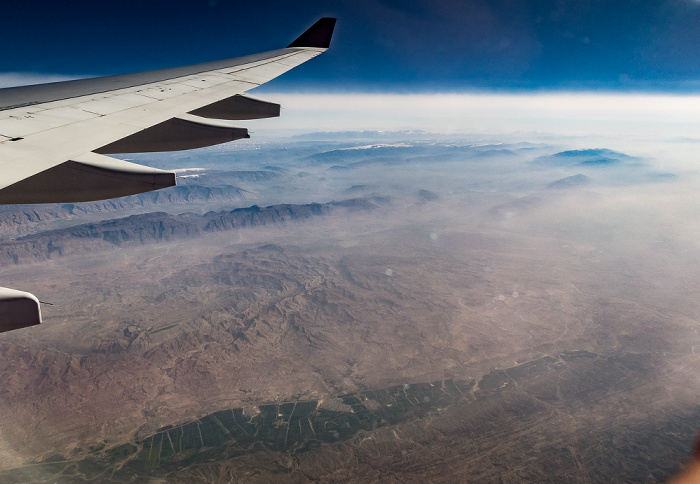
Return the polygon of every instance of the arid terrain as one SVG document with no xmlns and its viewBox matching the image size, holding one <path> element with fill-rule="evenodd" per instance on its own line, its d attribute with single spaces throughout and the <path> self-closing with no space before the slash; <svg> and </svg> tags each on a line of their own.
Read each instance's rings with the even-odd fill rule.
<svg viewBox="0 0 700 484">
<path fill-rule="evenodd" d="M 542 144 L 481 144 L 470 142 L 304 141 L 245 149 L 200 150 L 186 159 L 153 155 L 158 167 L 196 167 L 175 191 L 92 204 L 9 207 L 0 212 L 0 282 L 32 292 L 43 300 L 44 325 L 0 335 L 0 479 L 4 482 L 312 482 L 661 482 L 682 466 L 700 425 L 700 352 L 698 278 L 700 213 L 691 201 L 695 178 L 682 182 L 669 170 L 660 173 L 646 157 L 599 149 L 569 150 Z"/>
</svg>

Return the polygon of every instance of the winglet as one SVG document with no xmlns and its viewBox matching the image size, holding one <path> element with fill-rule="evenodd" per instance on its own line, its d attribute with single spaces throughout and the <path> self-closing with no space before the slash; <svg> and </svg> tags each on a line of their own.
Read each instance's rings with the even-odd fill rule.
<svg viewBox="0 0 700 484">
<path fill-rule="evenodd" d="M 331 39 L 336 21 L 335 18 L 324 17 L 319 20 L 311 27 L 307 30 L 287 47 L 298 47 L 329 48 Z"/>
</svg>

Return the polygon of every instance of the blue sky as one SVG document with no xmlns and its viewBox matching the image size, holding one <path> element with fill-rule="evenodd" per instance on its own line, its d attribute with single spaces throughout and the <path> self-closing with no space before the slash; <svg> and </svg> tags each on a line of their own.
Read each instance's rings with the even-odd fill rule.
<svg viewBox="0 0 700 484">
<path fill-rule="evenodd" d="M 475 0 L 453 1 L 378 0 L 277 2 L 273 1 L 240 2 L 231 0 L 105 1 L 64 0 L 60 2 L 5 0 L 0 18 L 0 40 L 3 46 L 0 72 L 27 72 L 70 75 L 101 75 L 155 69 L 243 55 L 283 47 L 320 16 L 336 16 L 339 20 L 331 51 L 265 87 L 271 91 L 384 92 L 418 93 L 439 92 L 575 90 L 691 92 L 700 91 L 700 2 L 696 0 L 531 0 Z"/>
</svg>

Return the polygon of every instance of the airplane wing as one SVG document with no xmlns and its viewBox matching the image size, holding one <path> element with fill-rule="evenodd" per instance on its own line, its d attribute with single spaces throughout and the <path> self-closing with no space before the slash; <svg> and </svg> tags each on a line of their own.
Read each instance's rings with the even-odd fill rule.
<svg viewBox="0 0 700 484">
<path fill-rule="evenodd" d="M 244 94 L 249 90 L 269 81 L 329 49 L 335 18 L 322 18 L 286 48 L 238 58 L 189 66 L 138 73 L 0 89 L 0 204 L 43 203 L 69 203 L 125 196 L 175 185 L 175 173 L 127 162 L 106 155 L 117 153 L 172 151 L 203 147 L 249 137 L 247 130 L 219 120 L 243 120 L 279 116 L 281 106 Z M 38 303 L 30 294 L 0 288 L 0 332 L 39 323 L 40 319 Z M 26 324 L 18 326 L 17 315 L 28 314 L 25 306 L 31 302 L 37 310 L 26 318 Z M 1 309 L 11 300 L 15 309 L 5 314 Z"/>
</svg>

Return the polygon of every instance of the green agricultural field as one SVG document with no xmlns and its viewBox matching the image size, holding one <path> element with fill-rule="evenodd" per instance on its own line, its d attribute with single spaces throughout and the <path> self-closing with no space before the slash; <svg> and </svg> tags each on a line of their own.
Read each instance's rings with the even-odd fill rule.
<svg viewBox="0 0 700 484">
<path fill-rule="evenodd" d="M 370 432 L 379 428 L 392 426 L 423 418 L 456 404 L 466 405 L 506 390 L 516 385 L 556 371 L 570 359 L 599 357 L 581 350 L 559 354 L 557 358 L 547 356 L 506 369 L 497 369 L 481 377 L 479 381 L 449 379 L 427 383 L 406 384 L 338 396 L 325 402 L 320 400 L 300 401 L 258 405 L 256 415 L 246 415 L 242 407 L 219 411 L 180 425 L 163 427 L 145 439 L 121 445 L 111 449 L 100 448 L 92 449 L 89 457 L 76 461 L 57 456 L 31 466 L 39 466 L 57 476 L 68 479 L 78 477 L 88 480 L 98 479 L 103 481 L 128 482 L 147 476 L 164 476 L 185 466 L 232 458 L 258 451 L 286 453 L 301 453 L 319 446 L 347 441 L 363 431 Z M 0 474 L 0 478 L 9 482 L 23 481 L 28 466 Z"/>
</svg>

